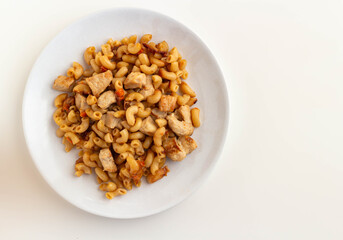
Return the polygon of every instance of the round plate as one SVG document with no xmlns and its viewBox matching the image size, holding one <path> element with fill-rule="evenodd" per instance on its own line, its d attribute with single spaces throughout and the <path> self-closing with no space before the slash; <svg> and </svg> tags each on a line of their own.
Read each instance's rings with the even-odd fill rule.
<svg viewBox="0 0 343 240">
<path fill-rule="evenodd" d="M 202 183 L 213 167 L 223 148 L 228 126 L 228 96 L 224 78 L 213 55 L 197 35 L 180 23 L 168 17 L 158 13 L 146 10 L 121 8 L 103 11 L 86 17 L 72 24 L 57 35 L 46 47 L 37 60 L 31 72 L 26 86 L 23 104 L 23 125 L 25 138 L 31 155 L 37 168 L 49 185 L 61 196 L 74 205 L 93 214 L 114 218 L 136 218 L 150 215 L 160 212 L 178 204 L 192 193 Z M 66 153 L 60 139 L 55 134 L 57 127 L 52 118 L 55 108 L 53 104 L 55 97 L 61 93 L 52 89 L 54 79 L 59 75 L 64 75 L 74 60 L 84 64 L 83 55 L 85 49 L 89 46 L 96 46 L 98 50 L 109 38 L 118 39 L 135 34 L 139 37 L 146 33 L 153 34 L 153 42 L 167 41 L 170 47 L 176 46 L 181 54 L 188 62 L 187 68 L 189 75 L 187 81 L 197 94 L 198 101 L 195 106 L 201 110 L 201 116 L 202 126 L 194 131 L 193 137 L 199 145 L 197 149 L 180 162 L 166 161 L 170 169 L 168 176 L 153 184 L 147 184 L 144 180 L 140 188 L 135 187 L 125 195 L 109 200 L 105 198 L 104 193 L 99 190 L 94 175 L 84 175 L 78 178 L 74 176 L 74 162 L 78 158 L 76 150 Z"/>
</svg>

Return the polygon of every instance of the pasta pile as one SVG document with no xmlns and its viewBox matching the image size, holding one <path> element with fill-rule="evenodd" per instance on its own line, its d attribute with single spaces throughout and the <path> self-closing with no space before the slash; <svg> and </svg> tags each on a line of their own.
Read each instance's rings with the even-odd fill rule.
<svg viewBox="0 0 343 240">
<path fill-rule="evenodd" d="M 79 177 L 84 174 L 91 174 L 95 172 L 99 187 L 109 200 L 116 196 L 126 194 L 127 190 L 131 190 L 134 184 L 138 188 L 144 175 L 149 183 L 153 183 L 167 175 L 169 169 L 165 165 L 167 157 L 174 161 L 181 161 L 197 147 L 195 140 L 190 137 L 193 133 L 195 127 L 200 127 L 199 108 L 189 108 L 197 102 L 196 94 L 185 81 L 189 75 L 186 69 L 187 61 L 183 59 L 175 46 L 170 51 L 168 44 L 164 41 L 157 44 L 151 42 L 152 34 L 144 34 L 137 43 L 137 35 L 124 38 L 120 41 L 110 39 L 101 46 L 101 50 L 97 52 L 94 46 L 88 47 L 84 54 L 84 59 L 89 68 L 84 69 L 82 65 L 75 61 L 67 71 L 66 76 L 58 76 L 53 85 L 54 90 L 66 92 L 56 96 L 54 103 L 57 109 L 52 116 L 58 127 L 56 135 L 61 138 L 67 152 L 74 148 L 80 149 L 79 156 L 75 163 L 75 175 Z"/>
</svg>

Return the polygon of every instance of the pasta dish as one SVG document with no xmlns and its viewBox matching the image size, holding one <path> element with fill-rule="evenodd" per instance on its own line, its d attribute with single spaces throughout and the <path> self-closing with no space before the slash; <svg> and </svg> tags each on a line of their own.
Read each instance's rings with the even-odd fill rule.
<svg viewBox="0 0 343 240">
<path fill-rule="evenodd" d="M 169 169 L 166 164 L 167 158 L 173 161 L 180 161 L 197 148 L 197 143 L 191 136 L 195 128 L 200 126 L 199 114 L 200 110 L 193 106 L 197 101 L 196 94 L 187 83 L 188 73 L 186 69 L 187 61 L 183 58 L 176 47 L 170 49 L 166 40 L 157 44 L 151 41 L 153 35 L 145 34 L 137 41 L 136 35 L 117 40 L 109 39 L 98 52 L 94 46 L 86 48 L 84 55 L 85 67 L 75 61 L 64 75 L 59 76 L 54 80 L 53 89 L 64 92 L 54 99 L 55 110 L 53 118 L 58 127 L 55 134 L 61 138 L 67 152 L 71 151 L 74 147 L 80 150 L 78 154 L 79 158 L 75 162 L 75 175 L 79 177 L 84 174 L 95 174 L 100 190 L 104 191 L 107 198 L 111 199 L 116 196 L 125 194 L 134 186 L 139 187 L 144 176 L 148 183 L 154 183 L 167 175 Z"/>
</svg>

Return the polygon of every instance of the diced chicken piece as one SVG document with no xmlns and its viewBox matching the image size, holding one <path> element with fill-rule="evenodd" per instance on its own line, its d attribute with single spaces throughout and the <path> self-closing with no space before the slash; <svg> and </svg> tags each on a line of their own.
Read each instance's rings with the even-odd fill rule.
<svg viewBox="0 0 343 240">
<path fill-rule="evenodd" d="M 105 123 L 106 119 L 106 114 L 102 114 L 101 119 L 100 120 Z"/>
<path fill-rule="evenodd" d="M 102 116 L 105 116 L 105 125 L 110 128 L 112 129 L 116 127 L 120 124 L 121 120 L 122 119 L 114 117 L 114 113 L 116 112 L 113 111 L 109 111 L 104 115 Z"/>
<path fill-rule="evenodd" d="M 71 91 L 71 87 L 74 82 L 74 79 L 71 77 L 62 76 L 58 76 L 56 80 L 54 81 L 53 88 L 56 90 L 60 91 L 64 91 L 68 92 Z"/>
<path fill-rule="evenodd" d="M 105 109 L 109 107 L 112 104 L 116 102 L 116 96 L 114 92 L 114 91 L 109 90 L 101 94 L 101 95 L 98 99 L 97 103 L 100 108 Z"/>
<path fill-rule="evenodd" d="M 153 87 L 152 76 L 153 75 L 146 75 L 146 82 L 147 83 L 143 84 L 143 89 L 148 89 L 152 87 Z"/>
<path fill-rule="evenodd" d="M 142 88 L 142 86 L 146 84 L 146 75 L 144 73 L 136 72 L 131 72 L 124 81 L 124 87 L 127 89 Z"/>
<path fill-rule="evenodd" d="M 152 136 L 153 136 L 156 130 L 157 130 L 157 126 L 155 122 L 154 121 L 150 115 L 149 117 L 148 117 L 142 121 L 142 125 L 140 129 L 141 132 L 147 135 Z"/>
<path fill-rule="evenodd" d="M 168 171 L 169 173 L 169 169 L 166 165 L 165 167 L 161 168 L 156 171 L 155 175 L 151 174 L 148 175 L 147 178 L 148 183 L 153 183 L 161 179 L 162 177 L 167 176 Z"/>
<path fill-rule="evenodd" d="M 104 148 L 106 149 L 101 149 L 99 154 L 99 158 L 103 167 L 105 171 L 111 172 L 115 172 L 117 169 L 116 165 L 115 165 L 113 157 L 111 151 L 110 152 L 109 148 Z"/>
<path fill-rule="evenodd" d="M 108 71 L 98 74 L 88 78 L 86 78 L 86 81 L 90 88 L 91 88 L 93 95 L 95 95 L 97 97 L 108 87 L 111 82 L 113 78 L 112 72 L 109 69 Z"/>
<path fill-rule="evenodd" d="M 179 140 L 181 144 L 181 145 L 185 151 L 187 155 L 188 154 L 190 153 L 197 148 L 197 144 L 195 140 L 192 138 L 188 136 L 183 136 L 179 138 Z"/>
<path fill-rule="evenodd" d="M 173 112 L 176 106 L 177 98 L 178 97 L 167 95 L 162 95 L 162 96 L 159 103 L 159 110 L 165 112 Z"/>
<path fill-rule="evenodd" d="M 76 93 L 75 98 L 75 104 L 77 108 L 81 111 L 85 111 L 87 109 L 91 107 L 87 104 L 86 97 L 85 97 L 82 95 L 78 93 Z"/>
<path fill-rule="evenodd" d="M 190 107 L 188 105 L 184 105 L 179 108 L 176 113 L 173 113 L 166 117 L 167 121 L 168 119 L 168 124 L 172 131 L 179 136 L 189 136 L 193 134 L 194 128 L 191 121 L 190 111 Z M 177 114 L 180 115 L 182 119 L 182 121 L 178 120 L 177 115 Z"/>
<path fill-rule="evenodd" d="M 152 115 L 156 117 L 157 118 L 166 118 L 167 116 L 167 112 L 163 112 L 161 111 L 157 108 L 153 108 L 152 111 Z"/>
<path fill-rule="evenodd" d="M 186 136 L 187 137 L 180 137 L 179 139 L 175 138 L 176 137 L 166 139 L 163 143 L 163 146 L 165 150 L 167 157 L 174 161 L 179 161 L 183 160 L 186 156 L 186 155 L 190 153 L 195 149 L 197 148 L 197 144 L 196 144 L 195 140 L 190 137 Z"/>
<path fill-rule="evenodd" d="M 139 92 L 143 95 L 144 99 L 145 99 L 150 96 L 154 94 L 155 89 L 153 87 L 151 88 L 147 89 L 143 89 Z"/>
<path fill-rule="evenodd" d="M 140 92 L 144 97 L 145 100 L 148 96 L 153 95 L 153 94 L 155 90 L 152 83 L 152 79 L 151 75 L 147 75 L 149 76 L 146 76 L 146 83 L 147 84 L 143 85 L 143 89 L 141 90 L 140 91 Z"/>
<path fill-rule="evenodd" d="M 186 152 L 183 148 L 179 140 L 177 140 L 177 138 L 173 137 L 175 138 L 168 138 L 164 143 L 163 141 L 163 146 L 167 156 L 168 157 L 172 160 L 175 161 L 179 161 L 183 160 L 186 156 Z"/>
</svg>

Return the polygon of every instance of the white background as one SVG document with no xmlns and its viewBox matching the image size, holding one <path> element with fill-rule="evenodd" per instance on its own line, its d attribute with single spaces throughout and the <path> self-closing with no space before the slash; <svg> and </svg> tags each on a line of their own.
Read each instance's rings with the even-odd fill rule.
<svg viewBox="0 0 343 240">
<path fill-rule="evenodd" d="M 87 0 L 69 1 L 65 0 L 53 1 L 8 1 L 0 0 L 1 49 L 0 102 L 1 111 L 0 124 L 0 239 L 213 239 L 343 239 L 343 21 L 343 6 L 341 1 L 279 1 L 274 0 L 210 1 L 96 1 Z M 150 217 L 132 220 L 115 220 L 92 215 L 76 208 L 58 196 L 44 181 L 34 166 L 26 147 L 22 131 L 21 110 L 23 92 L 31 67 L 45 45 L 60 31 L 70 23 L 95 11 L 120 6 L 142 7 L 169 15 L 189 27 L 203 39 L 217 58 L 227 80 L 230 99 L 230 126 L 224 153 L 206 183 L 192 196 L 174 208 Z"/>
</svg>

